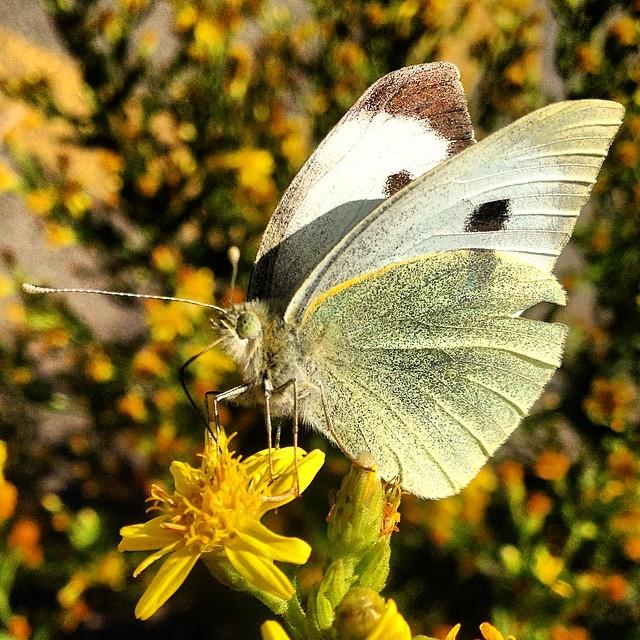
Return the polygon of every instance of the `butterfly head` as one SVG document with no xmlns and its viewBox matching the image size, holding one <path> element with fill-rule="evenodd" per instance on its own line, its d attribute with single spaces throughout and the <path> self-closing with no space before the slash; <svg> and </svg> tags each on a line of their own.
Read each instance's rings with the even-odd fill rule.
<svg viewBox="0 0 640 640">
<path fill-rule="evenodd" d="M 237 317 L 235 329 L 237 334 L 240 339 L 256 339 L 260 334 L 262 330 L 262 326 L 260 320 L 256 314 L 249 310 L 244 310 Z"/>
</svg>

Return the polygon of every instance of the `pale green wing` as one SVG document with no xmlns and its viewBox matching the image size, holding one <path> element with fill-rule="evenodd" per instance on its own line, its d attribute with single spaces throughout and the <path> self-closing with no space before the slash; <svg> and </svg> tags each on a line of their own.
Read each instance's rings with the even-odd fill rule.
<svg viewBox="0 0 640 640">
<path fill-rule="evenodd" d="M 541 302 L 565 303 L 564 292 L 554 276 L 506 254 L 480 250 L 460 250 L 430 254 L 407 262 L 394 264 L 334 287 L 311 303 L 301 323 L 300 334 L 306 353 L 310 354 L 317 368 L 316 377 L 324 389 L 334 430 L 342 446 L 354 459 L 362 450 L 371 452 L 384 479 L 400 478 L 403 488 L 421 497 L 438 498 L 454 494 L 467 484 L 525 416 L 560 362 L 566 330 L 563 325 L 516 317 L 519 312 Z M 310 418 L 317 428 L 326 431 L 320 410 Z"/>
</svg>

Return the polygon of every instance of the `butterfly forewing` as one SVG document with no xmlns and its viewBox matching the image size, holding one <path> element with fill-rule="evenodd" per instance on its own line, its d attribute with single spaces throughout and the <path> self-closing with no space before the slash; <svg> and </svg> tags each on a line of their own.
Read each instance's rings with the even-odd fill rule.
<svg viewBox="0 0 640 640">
<path fill-rule="evenodd" d="M 335 432 L 347 453 L 354 458 L 362 451 L 372 452 L 383 478 L 400 478 L 403 488 L 419 496 L 433 498 L 454 494 L 467 483 L 525 416 L 560 362 L 565 335 L 565 326 L 516 317 L 514 313 L 543 301 L 563 304 L 565 295 L 554 277 L 508 255 L 489 251 L 458 251 L 430 254 L 412 261 L 393 265 L 337 286 L 311 303 L 300 328 L 306 351 L 314 353 L 318 380 L 325 389 Z M 326 431 L 321 414 L 311 419 L 318 428 Z"/>
<path fill-rule="evenodd" d="M 287 321 L 298 322 L 311 300 L 341 282 L 392 263 L 435 251 L 469 248 L 496 249 L 512 253 L 533 266 L 549 271 L 569 238 L 578 214 L 586 202 L 608 149 L 621 123 L 623 108 L 617 103 L 599 100 L 582 100 L 551 105 L 532 113 L 445 161 L 392 196 L 355 226 L 323 260 L 297 291 L 286 312 Z"/>
<path fill-rule="evenodd" d="M 269 223 L 260 246 L 247 297 L 267 301 L 273 310 L 282 313 L 296 290 L 316 265 L 351 228 L 387 198 L 440 162 L 474 142 L 465 98 L 456 66 L 445 63 L 432 63 L 403 68 L 386 75 L 369 88 L 328 135 L 300 171 L 285 193 Z"/>
</svg>

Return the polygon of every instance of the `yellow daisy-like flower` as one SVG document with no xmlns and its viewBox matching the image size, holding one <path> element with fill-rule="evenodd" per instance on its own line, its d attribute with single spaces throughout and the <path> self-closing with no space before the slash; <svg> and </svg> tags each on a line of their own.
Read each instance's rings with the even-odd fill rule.
<svg viewBox="0 0 640 640">
<path fill-rule="evenodd" d="M 174 461 L 170 468 L 176 489 L 171 493 L 154 485 L 151 492 L 152 509 L 162 514 L 146 523 L 126 526 L 121 529 L 120 551 L 155 551 L 134 570 L 135 577 L 157 560 L 167 557 L 136 606 L 135 615 L 141 619 L 147 619 L 159 609 L 184 581 L 198 559 L 202 557 L 210 569 L 227 576 L 230 570 L 242 579 L 248 587 L 285 601 L 294 596 L 294 588 L 287 576 L 275 565 L 274 561 L 305 564 L 312 548 L 302 540 L 273 533 L 259 521 L 266 512 L 280 507 L 294 499 L 296 471 L 301 492 L 308 486 L 324 462 L 324 454 L 317 449 L 307 454 L 298 448 L 297 471 L 292 447 L 274 450 L 271 456 L 273 475 L 271 480 L 268 451 L 261 451 L 243 460 L 228 449 L 229 439 L 221 432 L 219 444 L 208 440 L 199 470 L 183 462 Z"/>
</svg>

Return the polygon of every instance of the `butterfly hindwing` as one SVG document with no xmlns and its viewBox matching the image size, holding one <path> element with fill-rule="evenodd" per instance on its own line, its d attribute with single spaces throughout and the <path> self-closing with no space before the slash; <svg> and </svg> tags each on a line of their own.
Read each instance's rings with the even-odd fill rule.
<svg viewBox="0 0 640 640">
<path fill-rule="evenodd" d="M 314 270 L 296 293 L 286 312 L 287 321 L 296 323 L 311 300 L 341 282 L 389 264 L 431 252 L 467 248 L 494 249 L 509 252 L 537 268 L 550 271 L 571 234 L 576 218 L 587 200 L 607 151 L 621 123 L 623 108 L 615 102 L 599 100 L 583 100 L 554 104 L 536 111 L 448 159 L 412 182 L 372 211 L 341 240 Z"/>
<path fill-rule="evenodd" d="M 313 301 L 306 313 L 299 331 L 307 352 L 314 352 L 318 380 L 325 389 L 335 433 L 348 454 L 354 458 L 363 450 L 372 452 L 382 476 L 387 479 L 400 478 L 403 488 L 418 496 L 434 498 L 452 495 L 465 485 L 525 416 L 560 362 L 565 335 L 565 326 L 517 317 L 513 314 L 543 301 L 562 304 L 565 296 L 555 277 L 506 254 L 480 250 L 433 253 L 407 262 L 393 265 L 343 283 Z M 317 428 L 326 431 L 322 414 L 310 418 Z"/>
<path fill-rule="evenodd" d="M 443 160 L 473 143 L 473 132 L 457 68 L 449 63 L 433 63 L 407 67 L 387 74 L 371 86 L 332 130 L 305 164 L 284 194 L 263 236 L 247 296 L 267 301 L 273 310 L 282 313 L 293 294 L 316 265 L 351 228 L 384 200 Z"/>
</svg>

